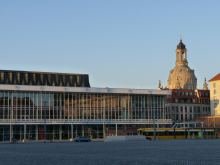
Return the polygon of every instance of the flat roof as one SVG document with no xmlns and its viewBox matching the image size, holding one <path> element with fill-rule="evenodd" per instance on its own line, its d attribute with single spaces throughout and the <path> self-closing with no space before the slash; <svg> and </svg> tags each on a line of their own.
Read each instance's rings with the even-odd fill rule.
<svg viewBox="0 0 220 165">
<path fill-rule="evenodd" d="M 105 88 L 87 87 L 67 87 L 49 86 L 40 86 L 22 85 L 4 85 L 0 84 L 0 92 L 1 90 L 14 91 L 22 91 L 41 92 L 67 92 L 86 93 L 96 93 L 123 94 L 143 94 L 162 95 L 171 95 L 171 91 L 169 90 L 150 89 L 138 89 L 120 88 Z"/>
</svg>

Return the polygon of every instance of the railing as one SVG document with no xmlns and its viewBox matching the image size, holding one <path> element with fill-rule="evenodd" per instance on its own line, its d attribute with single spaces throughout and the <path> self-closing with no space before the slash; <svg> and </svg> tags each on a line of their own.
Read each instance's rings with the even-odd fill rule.
<svg viewBox="0 0 220 165">
<path fill-rule="evenodd" d="M 179 122 L 173 124 L 172 128 L 203 128 L 204 122 L 195 122 L 197 121 L 194 122 L 190 121 L 192 122 L 188 121 L 190 122 L 181 122 L 177 123 Z"/>
<path fill-rule="evenodd" d="M 27 120 L 21 119 L 1 119 L 0 121 L 0 125 L 16 125 L 25 124 L 29 125 L 40 124 L 44 124 L 48 125 L 52 124 L 172 124 L 172 120 L 170 119 L 154 119 L 156 120 L 150 119 L 124 119 L 112 120 L 104 119 L 106 120 L 100 119 L 25 119 Z"/>
</svg>

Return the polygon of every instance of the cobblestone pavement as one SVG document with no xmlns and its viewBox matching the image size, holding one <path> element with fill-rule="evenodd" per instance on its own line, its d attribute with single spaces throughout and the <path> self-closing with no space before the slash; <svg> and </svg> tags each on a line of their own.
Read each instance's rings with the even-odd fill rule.
<svg viewBox="0 0 220 165">
<path fill-rule="evenodd" d="M 169 141 L 138 141 L 116 142 L 102 142 L 80 143 L 37 143 L 15 144 L 0 144 L 0 165 L 71 165 L 137 165 L 141 164 L 146 165 L 220 165 L 220 140 L 171 140 Z"/>
</svg>

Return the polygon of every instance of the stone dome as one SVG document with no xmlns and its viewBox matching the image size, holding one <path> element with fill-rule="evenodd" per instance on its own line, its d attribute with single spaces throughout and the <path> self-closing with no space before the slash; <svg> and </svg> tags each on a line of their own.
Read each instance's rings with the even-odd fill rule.
<svg viewBox="0 0 220 165">
<path fill-rule="evenodd" d="M 184 66 L 185 65 L 181 66 L 177 66 L 173 69 L 170 72 L 168 80 L 168 88 L 171 89 L 196 89 L 197 84 L 197 80 L 195 74 L 194 75 L 194 70 L 191 70 L 188 66 Z"/>
<path fill-rule="evenodd" d="M 176 55 L 176 64 L 174 68 L 170 71 L 168 79 L 168 88 L 171 89 L 196 89 L 197 87 L 197 79 L 195 75 L 194 70 L 190 69 L 190 68 L 188 65 L 186 48 L 181 39 L 178 45 L 177 44 Z"/>
</svg>

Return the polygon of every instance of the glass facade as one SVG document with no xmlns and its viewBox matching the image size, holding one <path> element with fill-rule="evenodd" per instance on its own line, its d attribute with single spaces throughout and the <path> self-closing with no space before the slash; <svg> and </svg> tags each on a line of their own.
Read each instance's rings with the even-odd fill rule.
<svg viewBox="0 0 220 165">
<path fill-rule="evenodd" d="M 97 89 L 89 88 L 81 88 L 82 92 L 73 92 L 72 90 L 80 90 L 77 88 L 72 88 L 69 92 L 66 88 L 52 87 L 45 87 L 45 91 L 40 87 L 25 89 L 28 87 L 21 86 L 16 90 L 17 86 L 14 86 L 15 90 L 11 90 L 13 88 L 7 86 L 1 87 L 0 85 L 0 141 L 12 141 L 12 139 L 23 140 L 65 140 L 72 139 L 78 136 L 87 136 L 93 138 L 102 138 L 106 136 L 136 134 L 138 128 L 145 127 L 153 127 L 153 124 L 162 125 L 170 124 L 172 122 L 166 119 L 165 103 L 166 95 L 165 93 L 153 94 L 141 90 L 138 92 L 121 92 L 121 89 L 113 89 L 114 92 L 102 92 L 107 89 L 98 88 L 101 92 L 93 92 Z M 3 90 L 5 88 L 10 88 L 10 90 Z M 62 88 L 61 92 L 58 91 Z M 130 89 L 125 90 L 129 91 Z"/>
<path fill-rule="evenodd" d="M 28 92 L 6 91 L 0 91 L 0 120 L 20 121 L 47 120 L 66 120 L 70 121 L 79 120 L 132 120 L 153 119 L 165 119 L 166 114 L 164 110 L 165 100 L 164 96 L 156 95 L 125 94 L 97 93 L 70 93 L 60 92 L 62 93 L 54 92 Z"/>
<path fill-rule="evenodd" d="M 171 120 L 166 120 L 165 101 L 166 97 L 170 92 L 163 90 L 133 89 L 99 88 L 90 88 L 89 75 L 85 74 L 58 73 L 48 72 L 17 71 L 13 70 L 0 70 L 0 141 L 12 141 L 12 139 L 23 140 L 63 140 L 72 139 L 78 136 L 88 136 L 92 138 L 101 138 L 112 135 L 119 135 L 136 134 L 138 128 L 149 126 L 148 127 L 170 124 Z"/>
</svg>

